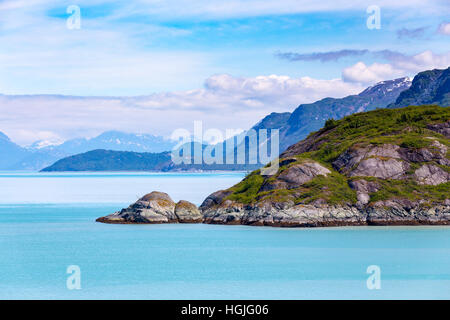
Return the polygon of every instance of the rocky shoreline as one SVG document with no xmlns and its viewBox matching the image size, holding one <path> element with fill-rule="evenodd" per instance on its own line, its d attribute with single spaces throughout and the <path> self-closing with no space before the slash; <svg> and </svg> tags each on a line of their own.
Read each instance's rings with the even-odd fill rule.
<svg viewBox="0 0 450 320">
<path fill-rule="evenodd" d="M 245 205 L 229 200 L 221 201 L 230 193 L 225 191 L 218 191 L 209 196 L 199 208 L 187 201 L 182 200 L 176 203 L 165 193 L 154 191 L 140 199 L 135 203 L 120 211 L 104 217 L 98 218 L 97 222 L 116 224 L 151 224 L 174 223 L 193 223 L 239 225 L 285 227 L 319 227 L 389 225 L 450 225 L 450 200 L 446 200 L 444 204 L 431 207 L 424 205 L 420 202 L 404 201 L 381 201 L 369 206 L 334 206 L 318 203 L 307 205 L 295 205 L 289 202 L 279 203 L 267 202 L 254 205 Z"/>
<path fill-rule="evenodd" d="M 424 206 L 418 202 L 406 202 L 401 201 L 379 202 L 367 207 L 348 206 L 332 206 L 324 204 L 300 205 L 295 205 L 291 203 L 269 203 L 253 205 L 244 205 L 226 200 L 221 205 L 203 210 L 204 223 L 215 224 L 222 224 L 283 227 L 314 227 L 388 225 L 450 225 L 450 200 L 441 205 L 430 207 Z"/>
</svg>

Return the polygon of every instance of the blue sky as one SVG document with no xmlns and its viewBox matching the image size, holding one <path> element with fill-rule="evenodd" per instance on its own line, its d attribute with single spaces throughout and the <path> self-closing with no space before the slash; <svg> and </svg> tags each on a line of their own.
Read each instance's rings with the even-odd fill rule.
<svg viewBox="0 0 450 320">
<path fill-rule="evenodd" d="M 220 119 L 212 120 L 211 114 L 217 112 L 243 112 L 236 125 L 245 128 L 258 118 L 272 111 L 289 111 L 302 102 L 310 102 L 328 96 L 342 96 L 358 92 L 367 86 L 379 81 L 404 76 L 414 76 L 417 72 L 431 68 L 442 68 L 450 66 L 450 5 L 447 0 L 372 1 L 254 0 L 195 0 L 149 0 L 119 1 L 89 0 L 69 1 L 37 0 L 0 0 L 0 93 L 5 95 L 0 108 L 10 109 L 13 100 L 15 107 L 31 113 L 17 95 L 38 95 L 99 96 L 106 97 L 102 104 L 120 103 L 123 108 L 183 109 L 199 118 L 211 121 L 211 126 L 220 126 Z M 37 128 L 27 131 L 19 128 L 17 113 L 10 115 L 15 122 L 3 122 L 3 130 L 25 143 L 33 137 L 64 139 L 78 135 L 93 135 L 104 129 L 132 130 L 131 121 L 124 125 L 118 121 L 108 120 L 113 129 L 106 125 L 95 128 L 50 128 L 45 118 L 37 122 Z M 368 30 L 366 23 L 368 6 L 379 5 L 381 16 L 381 29 Z M 70 15 L 65 11 L 69 5 L 78 5 L 81 11 L 81 29 L 70 29 L 65 25 Z M 80 100 L 60 97 L 67 106 L 61 117 L 76 116 Z M 107 97 L 130 97 L 147 96 L 134 103 Z M 33 105 L 51 106 L 40 97 Z M 147 128 L 152 133 L 169 134 L 162 129 Z M 82 112 L 96 114 L 97 107 Z M 181 121 L 176 125 L 187 125 Z"/>
</svg>

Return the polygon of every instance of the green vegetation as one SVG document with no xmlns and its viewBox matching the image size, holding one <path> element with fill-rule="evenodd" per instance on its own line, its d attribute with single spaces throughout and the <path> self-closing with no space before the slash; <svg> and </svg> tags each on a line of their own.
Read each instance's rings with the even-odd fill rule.
<svg viewBox="0 0 450 320">
<path fill-rule="evenodd" d="M 444 122 L 450 119 L 450 109 L 437 106 L 422 106 L 420 107 L 409 107 L 401 109 L 380 109 L 364 113 L 360 113 L 348 116 L 336 122 L 339 123 L 331 130 L 324 127 L 321 131 L 330 133 L 321 138 L 326 140 L 318 149 L 311 153 L 311 158 L 318 161 L 325 162 L 332 162 L 342 153 L 350 147 L 356 144 L 362 146 L 372 144 L 394 143 L 399 144 L 406 142 L 425 146 L 427 143 L 423 137 L 428 136 L 443 137 L 437 133 L 426 129 L 427 125 L 431 123 L 435 123 Z M 448 146 L 448 139 L 446 143 Z"/>
<path fill-rule="evenodd" d="M 338 125 L 338 121 L 332 118 L 327 120 L 326 120 L 324 128 L 327 130 L 329 130 L 337 126 Z"/>
<path fill-rule="evenodd" d="M 229 197 L 229 199 L 243 203 L 250 203 L 254 199 L 255 199 L 265 179 L 260 175 L 260 170 L 256 170 L 248 175 L 247 177 L 236 185 L 229 189 L 234 192 Z"/>
<path fill-rule="evenodd" d="M 441 184 L 436 186 L 424 185 L 420 185 L 411 180 L 384 180 L 378 179 L 377 181 L 382 188 L 377 192 L 370 194 L 371 202 L 373 202 L 395 198 L 402 198 L 412 200 L 416 200 L 423 199 L 430 203 L 437 201 L 445 201 L 449 196 L 450 182 Z"/>
<path fill-rule="evenodd" d="M 413 106 L 400 109 L 378 109 L 370 112 L 354 114 L 339 120 L 330 119 L 325 123 L 325 127 L 315 134 L 311 133 L 307 139 L 316 139 L 311 151 L 295 155 L 297 161 L 288 164 L 279 168 L 278 173 L 270 177 L 262 177 L 259 170 L 253 172 L 242 181 L 230 189 L 233 193 L 226 198 L 246 204 L 263 199 L 271 199 L 279 201 L 291 200 L 298 204 L 302 203 L 307 204 L 321 198 L 331 204 L 356 203 L 356 192 L 350 188 L 348 183 L 350 179 L 333 169 L 332 163 L 337 157 L 350 148 L 362 148 L 370 145 L 395 144 L 407 149 L 418 149 L 430 146 L 432 142 L 431 137 L 450 147 L 449 140 L 438 133 L 427 129 L 428 125 L 435 123 L 444 123 L 450 119 L 450 108 L 431 105 Z M 449 197 L 450 184 L 446 183 L 436 186 L 426 186 L 417 184 L 413 179 L 397 180 L 384 180 L 365 176 L 365 180 L 376 180 L 382 187 L 378 192 L 371 194 L 371 202 L 399 197 L 413 200 L 422 199 L 429 201 L 441 201 Z M 328 168 L 332 173 L 325 176 L 319 176 L 297 188 L 266 191 L 260 191 L 262 184 L 276 181 L 280 173 L 292 166 L 300 163 L 310 158 Z M 413 173 L 421 164 L 412 162 L 409 174 Z M 440 166 L 447 171 L 450 169 L 446 166 Z M 316 138 L 318 133 L 321 138 Z"/>
<path fill-rule="evenodd" d="M 333 172 L 326 176 L 317 176 L 311 181 L 305 184 L 300 188 L 301 194 L 300 196 L 296 198 L 296 203 L 310 203 L 318 199 L 324 199 L 330 204 L 338 204 L 343 202 L 356 203 L 356 192 L 350 188 L 346 177 L 336 172 Z"/>
<path fill-rule="evenodd" d="M 402 143 L 400 145 L 401 147 L 413 149 L 418 149 L 426 147 L 430 145 L 431 143 L 430 139 L 425 139 L 422 137 L 415 136 L 411 136 L 404 139 Z"/>
</svg>

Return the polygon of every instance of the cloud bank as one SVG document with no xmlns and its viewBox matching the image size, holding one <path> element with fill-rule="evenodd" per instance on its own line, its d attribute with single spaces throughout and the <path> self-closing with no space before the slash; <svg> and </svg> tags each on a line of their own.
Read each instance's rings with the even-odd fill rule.
<svg viewBox="0 0 450 320">
<path fill-rule="evenodd" d="M 450 35 L 450 22 L 445 22 L 441 24 L 440 25 L 438 29 L 438 32 L 444 35 Z"/>
<path fill-rule="evenodd" d="M 344 49 L 337 51 L 307 53 L 276 53 L 277 57 L 293 62 L 298 61 L 317 61 L 324 62 L 337 61 L 345 57 L 368 56 L 373 59 L 382 60 L 386 62 L 375 62 L 368 65 L 362 61 L 359 61 L 353 65 L 343 69 L 342 74 L 342 79 L 347 82 L 368 84 L 407 75 L 413 76 L 420 71 L 437 68 L 447 68 L 450 64 L 450 51 L 445 53 L 439 54 L 429 50 L 424 51 L 417 54 L 408 55 L 397 51 L 389 50 L 378 50 L 374 51 L 366 49 L 357 50 L 349 49 Z M 418 32 L 418 28 L 414 30 L 406 32 L 410 36 Z"/>
<path fill-rule="evenodd" d="M 260 76 L 248 78 L 236 77 L 226 74 L 213 75 L 205 80 L 203 88 L 185 91 L 158 93 L 146 96 L 130 97 L 80 97 L 49 95 L 38 95 L 16 96 L 0 95 L 0 111 L 2 115 L 0 130 L 6 133 L 15 141 L 25 145 L 40 139 L 62 140 L 82 136 L 93 136 L 107 130 L 120 130 L 129 132 L 146 133 L 169 136 L 176 127 L 192 130 L 193 121 L 202 120 L 205 128 L 232 129 L 247 129 L 269 113 L 276 111 L 291 111 L 302 103 L 312 102 L 325 97 L 341 97 L 362 91 L 364 87 L 356 83 L 348 83 L 339 79 L 321 80 L 308 77 L 294 78 L 276 75 Z"/>
</svg>

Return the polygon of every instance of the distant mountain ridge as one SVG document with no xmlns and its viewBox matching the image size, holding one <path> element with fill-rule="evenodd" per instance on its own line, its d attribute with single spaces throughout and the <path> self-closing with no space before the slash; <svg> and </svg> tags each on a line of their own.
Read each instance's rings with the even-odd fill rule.
<svg viewBox="0 0 450 320">
<path fill-rule="evenodd" d="M 414 77 L 411 87 L 400 94 L 396 101 L 388 106 L 388 108 L 398 108 L 410 105 L 433 104 L 444 106 L 450 106 L 450 67 L 446 69 L 437 69 L 421 72 Z"/>
<path fill-rule="evenodd" d="M 228 165 L 218 164 L 194 164 L 192 156 L 191 159 L 192 164 L 175 164 L 172 160 L 171 152 L 151 153 L 142 153 L 123 151 L 119 151 L 103 150 L 99 149 L 71 156 L 58 160 L 53 164 L 41 170 L 43 172 L 80 171 L 160 171 L 164 172 L 173 171 L 209 171 L 238 170 L 242 171 L 247 170 L 253 170 L 259 168 L 260 164 L 232 164 Z M 203 149 L 207 146 L 203 145 Z"/>
<path fill-rule="evenodd" d="M 93 150 L 88 152 L 67 157 L 57 161 L 52 165 L 41 170 L 42 172 L 63 171 L 168 171 L 172 165 L 170 152 L 154 153 L 141 153 L 124 151 L 98 150 Z"/>
<path fill-rule="evenodd" d="M 126 133 L 118 131 L 107 131 L 91 139 L 84 138 L 72 139 L 65 142 L 60 145 L 54 146 L 49 146 L 43 149 L 52 150 L 56 150 L 71 154 L 75 154 L 97 149 L 104 149 L 118 151 L 143 152 L 148 152 L 157 153 L 171 150 L 175 143 L 174 141 L 168 140 L 162 137 L 148 134 L 138 134 Z"/>
<path fill-rule="evenodd" d="M 161 137 L 148 134 L 138 134 L 126 133 L 118 131 L 108 131 L 92 138 L 80 138 L 68 140 L 62 144 L 56 145 L 50 144 L 45 141 L 38 141 L 27 147 L 22 147 L 14 143 L 4 134 L 0 132 L 0 146 L 3 156 L 0 160 L 0 170 L 39 170 L 50 165 L 61 158 L 98 149 L 104 149 L 116 151 L 145 152 L 159 153 L 171 150 L 176 142 Z"/>
<path fill-rule="evenodd" d="M 28 151 L 24 148 L 16 144 L 10 140 L 8 136 L 1 132 L 0 133 L 0 149 L 1 153 L 0 162 L 0 169 L 4 170 L 9 168 L 9 166 L 19 161 L 28 155 Z"/>
<path fill-rule="evenodd" d="M 301 104 L 291 113 L 271 113 L 256 124 L 252 129 L 279 129 L 280 137 L 280 152 L 284 151 L 289 146 L 305 138 L 308 134 L 321 128 L 324 124 L 326 120 L 331 118 L 340 119 L 348 115 L 358 112 L 363 112 L 385 107 L 396 100 L 400 93 L 411 86 L 411 80 L 406 77 L 393 80 L 383 81 L 369 87 L 357 95 L 352 95 L 342 98 L 325 98 L 310 104 Z"/>
</svg>

